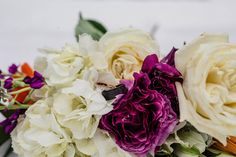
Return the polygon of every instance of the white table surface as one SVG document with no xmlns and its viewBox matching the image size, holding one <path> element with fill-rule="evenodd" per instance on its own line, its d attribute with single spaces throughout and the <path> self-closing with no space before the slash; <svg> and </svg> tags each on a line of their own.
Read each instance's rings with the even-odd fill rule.
<svg viewBox="0 0 236 157">
<path fill-rule="evenodd" d="M 6 69 L 9 64 L 13 63 L 19 63 L 26 62 L 33 63 L 34 58 L 38 55 L 37 48 L 46 47 L 60 48 L 65 43 L 70 43 L 75 42 L 73 31 L 78 18 L 78 12 L 81 11 L 85 17 L 90 17 L 98 19 L 106 25 L 111 30 L 115 30 L 120 28 L 132 26 L 149 32 L 154 25 L 158 25 L 158 30 L 155 36 L 161 47 L 162 54 L 173 48 L 171 46 L 180 47 L 184 41 L 189 41 L 203 32 L 220 33 L 229 33 L 231 41 L 236 42 L 236 0 L 135 0 L 124 0 L 120 1 L 112 0 L 41 0 L 0 0 L 0 69 Z M 1 149 L 0 154 L 1 157 Z"/>
</svg>

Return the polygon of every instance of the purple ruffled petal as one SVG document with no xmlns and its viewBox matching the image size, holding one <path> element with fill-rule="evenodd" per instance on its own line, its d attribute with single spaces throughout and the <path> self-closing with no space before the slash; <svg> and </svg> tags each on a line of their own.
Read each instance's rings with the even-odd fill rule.
<svg viewBox="0 0 236 157">
<path fill-rule="evenodd" d="M 138 156 L 145 156 L 149 152 L 154 152 L 157 146 L 161 146 L 172 131 L 175 126 L 177 122 L 177 117 L 176 113 L 172 110 L 170 101 L 164 95 L 160 93 L 155 90 L 150 90 L 151 81 L 146 73 L 135 73 L 134 76 L 135 80 L 133 85 L 126 95 L 120 97 L 118 101 L 114 104 L 114 109 L 109 113 L 103 116 L 101 119 L 99 127 L 107 131 L 115 137 L 117 143 L 121 148 Z"/>
<path fill-rule="evenodd" d="M 163 58 L 160 62 L 163 63 L 165 63 L 173 67 L 175 67 L 175 54 L 178 49 L 177 49 L 174 47 L 173 47 L 169 54 Z"/>
<path fill-rule="evenodd" d="M 102 116 L 99 126 L 100 128 L 105 130 L 115 138 L 117 144 L 126 151 L 131 152 L 140 157 L 146 156 L 150 152 L 155 152 L 163 144 L 178 122 L 179 109 L 179 105 L 175 83 L 177 81 L 182 81 L 181 74 L 175 67 L 174 62 L 174 58 L 176 50 L 174 47 L 169 54 L 159 62 L 156 54 L 149 55 L 145 59 L 140 73 L 134 73 L 134 82 L 129 82 L 124 80 L 120 81 L 129 89 L 127 93 L 119 97 L 115 101 L 113 110 L 107 114 Z"/>
<path fill-rule="evenodd" d="M 152 69 L 154 64 L 155 65 L 157 62 L 158 64 L 158 58 L 156 54 L 152 54 L 152 55 L 147 56 L 144 60 L 141 70 L 142 72 L 149 73 Z"/>
</svg>

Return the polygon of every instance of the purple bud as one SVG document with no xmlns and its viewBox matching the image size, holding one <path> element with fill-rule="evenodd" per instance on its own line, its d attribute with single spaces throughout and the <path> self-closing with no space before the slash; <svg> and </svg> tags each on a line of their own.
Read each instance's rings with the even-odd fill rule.
<svg viewBox="0 0 236 157">
<path fill-rule="evenodd" d="M 4 131 L 6 134 L 10 134 L 16 126 L 17 124 L 17 119 L 18 119 L 20 115 L 24 113 L 24 110 L 16 110 L 12 115 L 1 122 L 0 121 L 0 126 L 2 126 L 4 130 Z"/>
<path fill-rule="evenodd" d="M 40 89 L 44 84 L 44 79 L 42 75 L 36 71 L 35 70 L 34 75 L 32 78 L 27 76 L 27 77 L 24 78 L 24 82 L 27 84 L 29 84 L 31 88 L 36 89 Z"/>
<path fill-rule="evenodd" d="M 6 79 L 4 82 L 4 88 L 7 89 L 11 89 L 13 84 L 13 78 L 9 77 L 11 78 Z"/>
<path fill-rule="evenodd" d="M 17 72 L 18 68 L 19 67 L 15 64 L 12 64 L 8 69 L 9 73 L 14 74 Z"/>
</svg>

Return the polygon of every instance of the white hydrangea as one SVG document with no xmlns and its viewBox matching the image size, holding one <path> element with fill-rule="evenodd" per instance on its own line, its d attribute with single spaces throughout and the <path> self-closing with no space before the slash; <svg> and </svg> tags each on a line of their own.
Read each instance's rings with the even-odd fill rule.
<svg viewBox="0 0 236 157">
<path fill-rule="evenodd" d="M 12 144 L 15 153 L 16 153 L 21 157 L 43 157 L 47 156 L 54 157 L 73 157 L 77 156 L 76 154 L 76 150 L 72 142 L 69 132 L 62 128 L 57 121 L 55 114 L 51 110 L 49 106 L 52 102 L 52 98 L 45 100 L 41 100 L 36 103 L 27 110 L 25 119 L 20 122 L 14 130 L 11 135 L 12 139 Z"/>
<path fill-rule="evenodd" d="M 98 127 L 99 121 L 102 115 L 107 113 L 112 110 L 112 106 L 110 102 L 106 101 L 104 97 L 101 95 L 101 91 L 97 88 L 94 88 L 89 81 L 81 80 L 77 79 L 71 87 L 63 88 L 60 93 L 54 94 L 53 110 L 54 110 L 59 121 L 61 125 L 69 129 L 72 133 L 74 139 L 77 140 L 77 144 L 85 139 L 89 138 L 93 138 L 94 135 Z M 78 145 L 77 147 L 79 150 L 80 148 Z"/>
<path fill-rule="evenodd" d="M 76 143 L 80 145 L 79 146 L 80 151 L 89 156 L 94 157 L 134 157 L 134 155 L 121 149 L 113 140 L 108 133 L 106 133 L 99 129 L 98 128 L 93 138 L 91 139 L 85 139 Z"/>
<path fill-rule="evenodd" d="M 64 86 L 70 83 L 76 79 L 78 74 L 82 69 L 84 66 L 84 59 L 79 54 L 79 50 L 78 45 L 67 45 L 60 51 L 59 51 L 52 49 L 43 49 L 44 55 L 43 57 L 38 57 L 35 61 L 35 69 L 41 73 L 42 73 L 45 78 L 48 85 L 53 86 L 63 85 Z"/>
<path fill-rule="evenodd" d="M 80 36 L 80 43 L 72 45 L 66 44 L 61 50 L 49 49 L 40 49 L 43 53 L 43 57 L 38 57 L 35 61 L 35 69 L 41 73 L 46 79 L 47 84 L 51 86 L 60 86 L 64 87 L 71 83 L 78 78 L 80 78 L 81 74 L 87 69 L 91 67 L 98 69 L 107 69 L 107 64 L 105 60 L 105 56 L 99 50 L 97 41 L 94 41 L 91 36 L 85 34 Z"/>
</svg>

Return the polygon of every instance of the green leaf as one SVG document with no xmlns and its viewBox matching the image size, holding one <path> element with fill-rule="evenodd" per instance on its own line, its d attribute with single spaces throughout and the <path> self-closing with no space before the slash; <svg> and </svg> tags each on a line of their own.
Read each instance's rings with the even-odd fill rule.
<svg viewBox="0 0 236 157">
<path fill-rule="evenodd" d="M 5 133 L 2 127 L 0 125 L 0 145 L 1 145 L 9 139 L 10 139 L 10 135 L 6 134 Z"/>
<path fill-rule="evenodd" d="M 184 145 L 178 144 L 174 144 L 174 154 L 175 154 L 180 157 L 187 155 L 188 156 L 194 156 L 198 157 L 201 153 L 200 153 L 199 149 L 194 146 L 190 147 L 188 147 Z"/>
<path fill-rule="evenodd" d="M 100 23 L 97 21 L 93 20 L 89 19 L 91 20 L 88 19 L 87 21 L 92 24 L 92 25 L 98 29 L 104 34 L 107 32 L 106 28 L 104 27 L 106 26 L 104 26 Z"/>
<path fill-rule="evenodd" d="M 216 157 L 220 155 L 222 153 L 220 151 L 213 149 L 208 148 L 204 151 L 206 152 L 203 152 L 203 156 L 204 155 L 208 157 Z"/>
<path fill-rule="evenodd" d="M 79 35 L 86 33 L 87 34 L 91 35 L 94 40 L 99 40 L 107 31 L 106 29 L 102 24 L 95 20 L 88 19 L 84 19 L 81 13 L 80 14 L 80 18 L 78 23 L 75 29 L 75 36 L 78 42 L 79 40 Z"/>
</svg>

